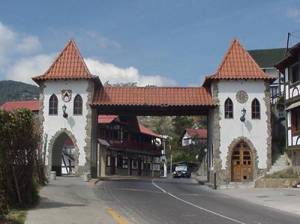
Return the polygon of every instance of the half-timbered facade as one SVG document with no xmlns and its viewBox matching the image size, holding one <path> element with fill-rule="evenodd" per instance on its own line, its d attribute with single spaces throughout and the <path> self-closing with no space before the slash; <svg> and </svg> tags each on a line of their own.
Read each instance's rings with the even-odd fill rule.
<svg viewBox="0 0 300 224">
<path fill-rule="evenodd" d="M 122 117 L 115 115 L 98 115 L 98 141 L 101 147 L 105 147 L 106 160 L 105 173 L 106 175 L 153 176 L 160 176 L 160 172 L 161 160 L 160 160 L 162 148 L 161 147 L 161 136 L 141 124 L 136 117 L 128 117 L 124 116 Z"/>
<path fill-rule="evenodd" d="M 281 72 L 284 76 L 284 93 L 286 113 L 286 143 L 288 152 L 292 159 L 292 164 L 295 166 L 300 166 L 300 42 L 287 51 L 285 58 L 279 62 L 276 66 Z"/>
</svg>

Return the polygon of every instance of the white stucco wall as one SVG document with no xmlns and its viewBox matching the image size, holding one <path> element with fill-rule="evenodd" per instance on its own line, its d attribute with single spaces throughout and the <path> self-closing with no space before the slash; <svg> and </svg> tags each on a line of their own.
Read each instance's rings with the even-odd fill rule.
<svg viewBox="0 0 300 224">
<path fill-rule="evenodd" d="M 182 146 L 187 146 L 192 144 L 192 140 L 190 135 L 186 132 L 183 137 L 182 140 Z"/>
<path fill-rule="evenodd" d="M 239 137 L 245 137 L 249 139 L 252 143 L 257 151 L 258 161 L 258 168 L 263 169 L 267 169 L 267 123 L 266 108 L 265 104 L 264 97 L 265 86 L 263 81 L 232 81 L 234 80 L 227 81 L 219 81 L 218 85 L 220 106 L 220 142 L 220 148 L 222 163 L 222 169 L 226 169 L 226 164 L 228 149 L 233 140 Z M 234 106 L 234 112 L 233 119 L 224 119 L 224 102 L 229 96 L 232 101 Z M 257 119 L 253 120 L 251 117 L 251 103 L 254 98 L 258 99 L 260 103 L 261 114 L 261 119 Z M 239 103 L 236 99 L 236 94 L 239 90 L 243 90 L 247 92 L 249 98 L 247 102 L 243 104 Z M 244 123 L 240 121 L 241 111 L 244 107 L 246 110 L 246 119 Z"/>
<path fill-rule="evenodd" d="M 86 144 L 85 142 L 86 132 L 86 116 L 88 112 L 89 106 L 87 107 L 88 94 L 87 90 L 88 86 L 88 81 L 84 80 L 69 80 L 67 81 L 47 81 L 43 84 L 45 85 L 44 92 L 44 99 L 43 103 L 44 107 L 43 111 L 44 119 L 44 124 L 43 122 L 44 130 L 44 137 L 46 133 L 48 135 L 47 140 L 48 138 L 47 146 L 46 165 L 48 165 L 48 151 L 49 143 L 54 135 L 60 130 L 64 128 L 71 132 L 75 138 L 77 146 L 79 150 L 79 166 L 83 166 L 86 160 L 85 157 L 84 148 Z M 81 95 L 83 102 L 83 108 L 82 115 L 73 115 L 73 101 L 77 94 Z M 57 95 L 58 101 L 58 115 L 49 115 L 49 99 L 53 93 Z M 72 90 L 72 97 L 70 101 L 66 103 L 62 99 L 61 90 Z M 67 106 L 66 112 L 68 113 L 68 118 L 64 118 L 62 108 L 63 104 Z"/>
</svg>

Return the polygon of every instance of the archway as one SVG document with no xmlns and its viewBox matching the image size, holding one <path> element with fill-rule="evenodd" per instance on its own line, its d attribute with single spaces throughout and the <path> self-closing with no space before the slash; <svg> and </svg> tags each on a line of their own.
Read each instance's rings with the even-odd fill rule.
<svg viewBox="0 0 300 224">
<path fill-rule="evenodd" d="M 66 175 L 74 175 L 77 173 L 78 169 L 78 149 L 76 145 L 76 142 L 72 134 L 70 134 L 65 131 L 60 131 L 53 137 L 51 142 L 52 142 L 49 148 L 49 167 L 52 171 L 56 171 L 57 176 Z"/>
<path fill-rule="evenodd" d="M 234 148 L 231 155 L 231 181 L 236 182 L 248 181 L 252 181 L 253 179 L 253 154 L 249 146 L 245 141 L 241 140 Z"/>
</svg>

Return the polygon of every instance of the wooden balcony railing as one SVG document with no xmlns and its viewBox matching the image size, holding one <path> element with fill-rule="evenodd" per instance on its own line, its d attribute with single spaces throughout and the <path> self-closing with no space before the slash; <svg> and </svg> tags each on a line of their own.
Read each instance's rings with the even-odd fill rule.
<svg viewBox="0 0 300 224">
<path fill-rule="evenodd" d="M 130 149 L 142 151 L 146 151 L 161 152 L 162 148 L 161 146 L 154 145 L 150 143 L 142 143 L 131 141 L 127 141 L 111 140 L 107 140 L 112 147 L 114 147 L 124 149 Z"/>
</svg>

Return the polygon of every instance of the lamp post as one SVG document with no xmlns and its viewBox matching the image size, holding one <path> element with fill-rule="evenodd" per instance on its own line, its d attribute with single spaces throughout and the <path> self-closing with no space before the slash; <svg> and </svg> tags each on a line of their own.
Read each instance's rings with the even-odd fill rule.
<svg viewBox="0 0 300 224">
<path fill-rule="evenodd" d="M 66 110 L 67 109 L 66 105 L 63 105 L 62 108 L 63 113 L 63 117 L 66 118 L 68 117 L 68 113 L 67 115 Z"/>
<path fill-rule="evenodd" d="M 245 122 L 246 109 L 244 107 L 241 111 L 241 117 L 240 118 L 241 122 Z"/>
</svg>

